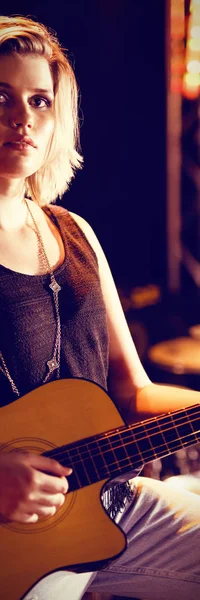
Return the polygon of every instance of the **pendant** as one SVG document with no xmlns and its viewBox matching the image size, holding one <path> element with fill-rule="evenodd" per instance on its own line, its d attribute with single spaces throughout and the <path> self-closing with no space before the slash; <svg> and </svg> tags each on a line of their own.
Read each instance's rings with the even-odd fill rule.
<svg viewBox="0 0 200 600">
<path fill-rule="evenodd" d="M 59 366 L 55 358 L 50 359 L 52 360 L 47 361 L 47 365 L 49 369 L 49 373 L 51 373 L 56 369 L 59 367 Z"/>
<path fill-rule="evenodd" d="M 49 286 L 52 290 L 54 293 L 58 293 L 61 289 L 60 285 L 55 281 L 57 280 L 55 280 L 50 284 L 49 285 Z"/>
</svg>

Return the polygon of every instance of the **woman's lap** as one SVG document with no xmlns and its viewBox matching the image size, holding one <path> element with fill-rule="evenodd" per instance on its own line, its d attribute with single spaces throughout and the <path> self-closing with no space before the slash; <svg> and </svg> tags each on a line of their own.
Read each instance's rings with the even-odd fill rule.
<svg viewBox="0 0 200 600">
<path fill-rule="evenodd" d="M 200 496 L 173 487 L 169 484 L 139 476 L 136 480 L 137 490 L 135 499 L 126 509 L 120 519 L 120 526 L 127 535 L 128 543 L 126 551 L 118 558 L 110 562 L 105 569 L 97 572 L 96 576 L 88 573 L 79 575 L 62 572 L 56 573 L 46 578 L 41 582 L 27 595 L 25 600 L 80 600 L 85 590 L 103 592 L 130 597 L 147 598 L 151 600 L 196 600 L 200 595 Z"/>
<path fill-rule="evenodd" d="M 166 598 L 172 600 L 196 600 L 200 595 L 200 497 L 184 490 L 175 489 L 169 484 L 147 478 L 139 477 L 137 498 L 133 505 L 129 507 L 121 518 L 120 527 L 125 531 L 129 543 L 126 551 L 117 559 L 111 562 L 106 569 L 99 571 L 91 587 L 95 591 L 104 591 L 130 597 L 148 598 L 154 600 L 161 600 Z"/>
</svg>

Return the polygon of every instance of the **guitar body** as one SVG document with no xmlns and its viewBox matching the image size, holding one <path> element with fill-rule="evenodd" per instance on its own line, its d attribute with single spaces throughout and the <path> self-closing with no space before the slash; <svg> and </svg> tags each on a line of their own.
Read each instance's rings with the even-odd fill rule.
<svg viewBox="0 0 200 600">
<path fill-rule="evenodd" d="M 13 522 L 0 522 L 0 563 L 1 567 L 0 584 L 0 600 L 21 600 L 37 581 L 49 573 L 64 568 L 69 569 L 88 571 L 96 568 L 104 561 L 120 554 L 126 548 L 126 540 L 124 534 L 111 520 L 107 515 L 100 500 L 101 490 L 106 480 L 81 488 L 77 491 L 68 493 L 64 504 L 53 517 L 39 520 L 36 524 L 21 524 Z M 45 385 L 35 390 L 11 404 L 0 409 L 0 452 L 18 449 L 41 453 L 110 429 L 120 427 L 124 423 L 115 406 L 106 393 L 98 386 L 84 380 L 71 379 L 56 381 Z"/>
</svg>

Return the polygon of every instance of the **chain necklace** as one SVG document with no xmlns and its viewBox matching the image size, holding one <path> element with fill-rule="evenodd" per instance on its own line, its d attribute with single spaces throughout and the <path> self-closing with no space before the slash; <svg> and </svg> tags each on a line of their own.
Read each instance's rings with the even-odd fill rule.
<svg viewBox="0 0 200 600">
<path fill-rule="evenodd" d="M 58 295 L 61 288 L 55 279 L 54 274 L 51 268 L 49 261 L 39 229 L 26 198 L 24 198 L 25 204 L 33 222 L 38 241 L 39 253 L 43 267 L 50 278 L 50 282 L 49 287 L 52 293 L 53 297 L 53 301 L 55 310 L 56 324 L 56 330 L 55 339 L 52 358 L 46 362 L 47 368 L 47 373 L 43 379 L 42 384 L 47 383 L 52 373 L 56 370 L 57 380 L 60 376 L 60 360 L 61 338 L 61 327 L 59 307 Z M 0 352 L 0 362 L 1 360 L 0 369 L 1 371 L 9 381 L 14 394 L 20 397 L 20 393 L 14 381 L 11 376 L 1 351 Z"/>
</svg>

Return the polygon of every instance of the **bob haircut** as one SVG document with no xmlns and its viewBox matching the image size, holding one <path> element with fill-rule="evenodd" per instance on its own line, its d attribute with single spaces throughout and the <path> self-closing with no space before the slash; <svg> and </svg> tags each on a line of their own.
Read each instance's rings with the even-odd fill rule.
<svg viewBox="0 0 200 600">
<path fill-rule="evenodd" d="M 58 197 L 61 199 L 64 193 L 69 187 L 70 181 L 74 177 L 76 169 L 80 168 L 83 159 L 80 153 L 78 110 L 78 89 L 74 73 L 68 58 L 65 53 L 66 49 L 62 48 L 54 31 L 31 19 L 23 16 L 0 16 L 0 56 L 17 54 L 22 55 L 35 54 L 46 58 L 53 78 L 55 99 L 55 126 L 51 142 L 47 150 L 44 163 L 39 170 L 25 179 L 25 194 L 41 206 L 51 203 Z"/>
</svg>

